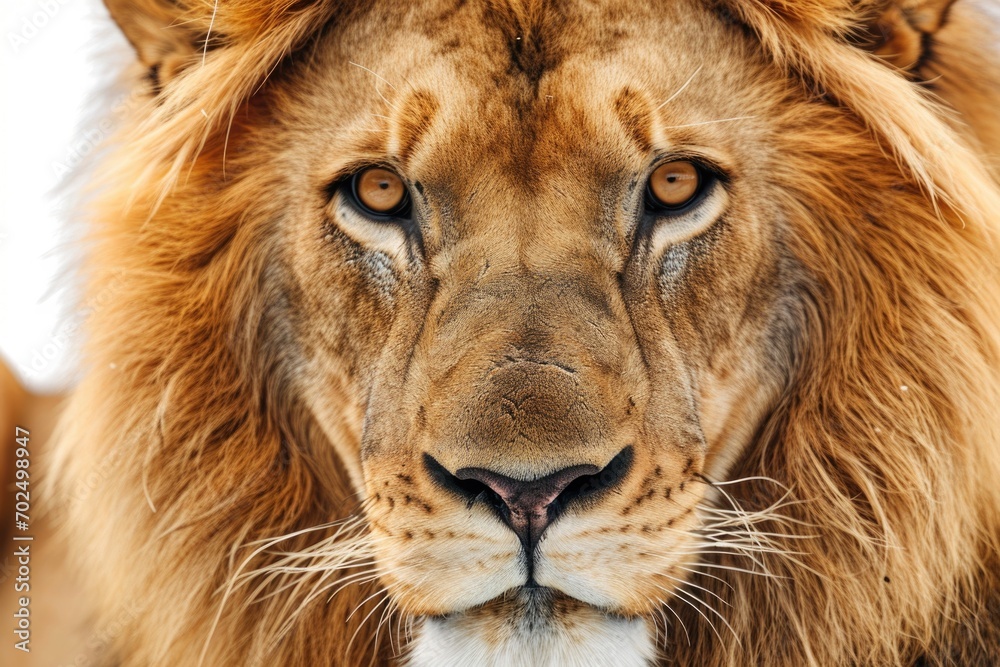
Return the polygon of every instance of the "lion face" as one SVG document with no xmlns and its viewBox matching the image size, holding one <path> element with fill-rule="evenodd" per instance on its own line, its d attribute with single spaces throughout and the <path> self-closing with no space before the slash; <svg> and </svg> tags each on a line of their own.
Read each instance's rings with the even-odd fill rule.
<svg viewBox="0 0 1000 667">
<path fill-rule="evenodd" d="M 297 105 L 274 115 L 283 119 L 289 191 L 296 194 L 284 226 L 291 298 L 287 308 L 302 357 L 300 389 L 352 470 L 374 537 L 379 568 L 391 594 L 407 614 L 455 619 L 481 605 L 512 608 L 509 598 L 552 597 L 566 616 L 603 618 L 609 626 L 651 615 L 687 575 L 687 563 L 706 547 L 709 517 L 698 510 L 754 432 L 783 380 L 793 327 L 785 301 L 793 285 L 771 173 L 781 159 L 768 145 L 776 106 L 787 92 L 773 86 L 735 28 L 697 3 L 615 6 L 567 5 L 523 26 L 517 17 L 470 5 L 448 13 L 434 6 L 382 14 L 340 28 L 318 42 L 301 80 L 289 79 Z M 344 422 L 353 424 L 356 441 L 343 442 Z"/>
</svg>

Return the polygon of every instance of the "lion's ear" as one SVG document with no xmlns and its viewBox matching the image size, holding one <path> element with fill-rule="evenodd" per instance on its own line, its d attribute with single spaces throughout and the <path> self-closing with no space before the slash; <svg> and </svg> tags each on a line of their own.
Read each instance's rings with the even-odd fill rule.
<svg viewBox="0 0 1000 667">
<path fill-rule="evenodd" d="M 949 9 L 955 0 L 735 0 L 737 10 L 743 17 L 760 16 L 761 9 L 773 18 L 781 18 L 793 25 L 817 28 L 847 40 L 855 45 L 871 52 L 892 65 L 905 70 L 913 69 L 920 63 L 930 47 L 933 34 L 945 24 Z M 750 20 L 751 25 L 762 23 Z"/>
<path fill-rule="evenodd" d="M 182 5 L 174 0 L 104 0 L 110 14 L 134 49 L 141 64 L 148 68 L 155 87 L 174 78 L 195 56 L 199 38 L 204 42 L 206 35 L 199 35 Z"/>
<path fill-rule="evenodd" d="M 927 53 L 934 33 L 944 25 L 948 11 L 955 0 L 895 0 L 886 4 L 873 22 L 868 25 L 868 34 L 870 41 L 866 44 L 874 54 L 902 69 L 911 69 L 918 65 Z"/>
</svg>

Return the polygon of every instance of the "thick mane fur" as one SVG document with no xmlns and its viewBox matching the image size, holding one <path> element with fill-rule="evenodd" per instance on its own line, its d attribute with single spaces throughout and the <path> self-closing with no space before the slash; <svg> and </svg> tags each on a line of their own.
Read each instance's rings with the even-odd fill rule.
<svg viewBox="0 0 1000 667">
<path fill-rule="evenodd" d="M 940 102 L 919 85 L 842 39 L 865 13 L 865 2 L 730 0 L 718 8 L 748 27 L 787 77 L 833 103 L 815 106 L 814 116 L 785 119 L 798 130 L 781 139 L 791 155 L 838 154 L 843 168 L 831 174 L 822 161 L 798 160 L 778 174 L 792 218 L 794 252 L 808 273 L 806 308 L 791 385 L 732 476 L 774 478 L 798 499 L 769 529 L 777 545 L 797 555 L 762 562 L 778 580 L 731 572 L 696 582 L 729 603 L 721 642 L 708 620 L 677 606 L 688 636 L 678 632 L 668 662 L 696 665 L 779 664 L 910 664 L 922 655 L 933 661 L 983 665 L 1000 647 L 1000 599 L 982 601 L 991 609 L 966 607 L 976 589 L 1000 591 L 1000 484 L 1000 440 L 996 410 L 1000 402 L 1000 272 L 996 267 L 1000 189 Z M 103 304 L 91 318 L 87 373 L 63 420 L 57 477 L 69 499 L 67 523 L 95 547 L 84 551 L 107 610 L 128 604 L 144 608 L 116 650 L 123 664 L 244 665 L 313 665 L 334 659 L 350 665 L 383 662 L 393 651 L 387 631 L 375 633 L 386 607 L 371 572 L 349 471 L 316 443 L 324 440 L 290 382 L 292 360 L 283 355 L 281 300 L 269 271 L 279 260 L 273 224 L 282 214 L 265 196 L 253 154 L 227 152 L 234 138 L 252 131 L 257 94 L 281 62 L 344 13 L 339 2 L 186 1 L 191 30 L 209 43 L 143 112 L 127 119 L 100 184 L 87 274 L 89 296 Z M 825 125 L 846 114 L 873 138 L 869 145 L 830 145 Z M 785 492 L 771 483 L 749 481 L 730 488 L 745 506 L 768 507 Z M 970 647 L 959 634 L 976 626 L 994 645 L 976 645 L 952 656 L 952 645 Z M 266 541 L 328 522 L 332 516 L 346 520 L 263 549 Z M 899 169 L 870 174 L 865 165 L 886 163 L 882 153 L 893 156 Z M 857 179 L 871 185 L 867 196 L 850 187 Z M 281 555 L 303 550 L 311 556 L 297 560 Z M 320 629 L 342 627 L 336 638 Z"/>
</svg>

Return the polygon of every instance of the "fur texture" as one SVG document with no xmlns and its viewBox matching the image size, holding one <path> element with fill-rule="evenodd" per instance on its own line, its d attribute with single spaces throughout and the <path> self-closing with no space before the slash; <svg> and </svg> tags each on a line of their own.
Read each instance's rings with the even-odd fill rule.
<svg viewBox="0 0 1000 667">
<path fill-rule="evenodd" d="M 641 664 L 654 646 L 663 665 L 985 665 L 1000 662 L 1000 273 L 997 268 L 1000 191 L 991 173 L 1000 135 L 998 62 L 989 12 L 972 2 L 767 1 L 550 3 L 513 1 L 398 3 L 108 0 L 141 60 L 130 75 L 146 95 L 111 147 L 92 207 L 88 291 L 112 296 L 89 324 L 88 371 L 63 416 L 56 476 L 66 494 L 98 469 L 105 481 L 64 516 L 105 619 L 124 606 L 143 609 L 109 648 L 107 662 L 128 665 L 432 664 L 456 637 L 497 664 L 607 664 L 598 652 L 610 649 Z M 526 566 L 519 540 L 480 502 L 467 502 L 435 484 L 424 463 L 430 455 L 446 469 L 483 468 L 532 479 L 569 465 L 609 466 L 627 448 L 632 459 L 613 492 L 569 510 L 551 525 Z M 641 218 L 641 189 L 650 165 L 663 154 L 705 160 L 721 173 L 700 209 L 679 223 Z M 420 233 L 371 224 L 346 205 L 339 183 L 359 165 L 391 165 L 410 185 Z M 521 602 L 518 592 L 530 577 L 554 594 Z M 594 641 L 595 655 L 580 655 L 579 631 Z"/>
</svg>

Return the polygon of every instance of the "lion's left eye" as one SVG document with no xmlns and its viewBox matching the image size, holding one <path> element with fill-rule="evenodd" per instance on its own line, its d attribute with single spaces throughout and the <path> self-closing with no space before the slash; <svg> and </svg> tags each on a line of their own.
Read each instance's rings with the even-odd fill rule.
<svg viewBox="0 0 1000 667">
<path fill-rule="evenodd" d="M 388 169 L 381 167 L 368 167 L 354 174 L 350 180 L 349 193 L 355 204 L 363 213 L 377 219 L 406 217 L 409 213 L 410 199 L 406 186 L 400 176 Z"/>
<path fill-rule="evenodd" d="M 647 207 L 654 211 L 676 212 L 684 209 L 698 199 L 709 179 L 701 167 L 690 161 L 678 160 L 662 164 L 653 171 L 647 183 L 646 198 Z"/>
</svg>

